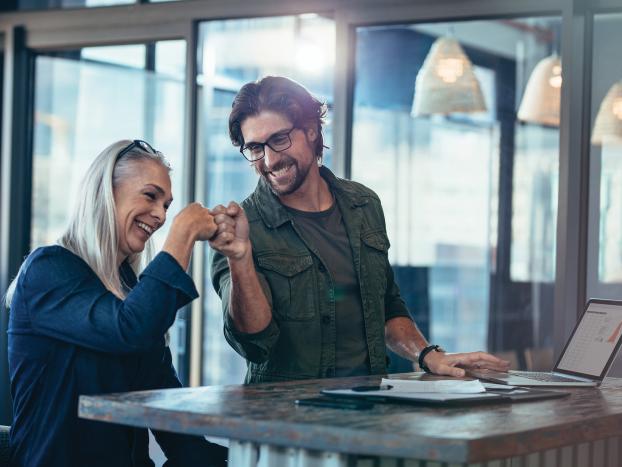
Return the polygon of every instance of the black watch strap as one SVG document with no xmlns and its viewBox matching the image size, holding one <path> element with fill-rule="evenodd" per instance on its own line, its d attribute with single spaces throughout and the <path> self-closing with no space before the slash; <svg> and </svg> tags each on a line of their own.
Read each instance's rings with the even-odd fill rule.
<svg viewBox="0 0 622 467">
<path fill-rule="evenodd" d="M 426 355 L 432 351 L 443 352 L 443 348 L 442 350 L 439 345 L 430 345 L 426 347 L 420 352 L 418 359 L 418 364 L 421 369 L 427 373 L 432 373 L 430 369 L 426 366 L 424 362 L 424 357 L 425 359 Z"/>
</svg>

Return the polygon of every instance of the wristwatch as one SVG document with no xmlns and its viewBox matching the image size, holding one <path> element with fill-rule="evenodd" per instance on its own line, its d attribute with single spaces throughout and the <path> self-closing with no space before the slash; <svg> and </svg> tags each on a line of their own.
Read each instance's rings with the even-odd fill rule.
<svg viewBox="0 0 622 467">
<path fill-rule="evenodd" d="M 438 345 L 429 345 L 422 350 L 419 354 L 418 359 L 418 364 L 421 369 L 427 373 L 433 373 L 426 364 L 425 366 L 424 359 L 427 354 L 432 351 L 441 352 L 446 352 Z"/>
</svg>

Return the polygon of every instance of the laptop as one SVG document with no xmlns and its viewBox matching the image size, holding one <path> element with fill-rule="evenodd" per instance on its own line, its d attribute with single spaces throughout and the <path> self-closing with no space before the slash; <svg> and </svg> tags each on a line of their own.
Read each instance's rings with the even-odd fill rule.
<svg viewBox="0 0 622 467">
<path fill-rule="evenodd" d="M 581 317 L 575 327 L 552 371 L 548 372 L 515 371 L 503 372 L 497 372 L 486 370 L 467 370 L 467 375 L 475 378 L 500 384 L 516 386 L 538 386 L 551 387 L 555 386 L 578 387 L 599 386 L 613 363 L 622 342 L 622 301 L 595 299 L 590 299 Z"/>
</svg>

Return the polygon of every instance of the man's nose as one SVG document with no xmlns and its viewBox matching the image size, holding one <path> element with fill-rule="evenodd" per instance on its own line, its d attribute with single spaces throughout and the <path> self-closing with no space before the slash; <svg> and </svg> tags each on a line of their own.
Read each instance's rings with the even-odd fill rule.
<svg viewBox="0 0 622 467">
<path fill-rule="evenodd" d="M 264 163 L 267 168 L 271 167 L 279 160 L 280 156 L 281 153 L 270 148 L 267 144 L 264 148 Z"/>
</svg>

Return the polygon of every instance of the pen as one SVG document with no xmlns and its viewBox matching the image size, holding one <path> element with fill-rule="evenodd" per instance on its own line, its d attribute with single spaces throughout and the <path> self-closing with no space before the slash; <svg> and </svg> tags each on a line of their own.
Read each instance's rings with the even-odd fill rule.
<svg viewBox="0 0 622 467">
<path fill-rule="evenodd" d="M 373 386 L 375 385 L 372 385 L 368 386 L 358 386 L 351 388 L 352 391 L 357 392 L 367 392 L 372 391 L 389 390 L 393 388 L 393 386 L 389 385 L 381 385 Z"/>
</svg>

